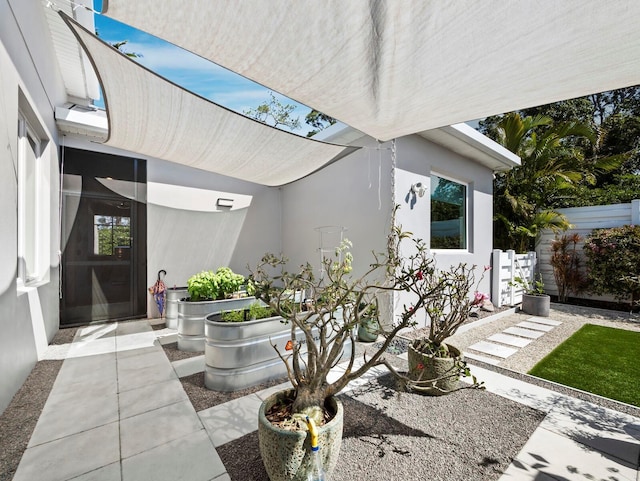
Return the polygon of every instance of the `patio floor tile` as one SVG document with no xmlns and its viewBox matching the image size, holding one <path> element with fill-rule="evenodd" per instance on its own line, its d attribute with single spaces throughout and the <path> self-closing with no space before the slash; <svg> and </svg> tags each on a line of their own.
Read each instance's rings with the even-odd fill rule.
<svg viewBox="0 0 640 481">
<path fill-rule="evenodd" d="M 637 471 L 634 466 L 591 449 L 576 441 L 544 429 L 537 429 L 518 454 L 516 460 L 536 469 L 555 478 L 570 481 L 583 481 L 587 479 L 612 479 L 632 481 L 636 481 Z"/>
<path fill-rule="evenodd" d="M 117 462 L 74 478 L 69 481 L 121 481 L 121 467 L 120 462 Z"/>
<path fill-rule="evenodd" d="M 624 414 L 609 410 L 599 406 L 572 398 L 568 398 L 563 402 L 558 404 L 545 418 L 541 425 L 545 429 L 570 438 L 578 442 L 631 464 L 637 463 L 640 457 L 640 420 Z"/>
<path fill-rule="evenodd" d="M 178 379 L 152 384 L 135 389 L 123 392 L 119 394 L 120 418 L 124 419 L 166 406 L 180 402 L 187 401 L 188 397 Z"/>
<path fill-rule="evenodd" d="M 218 477 L 225 473 L 225 469 L 208 436 L 203 428 L 195 433 L 190 434 L 126 459 L 122 460 L 122 481 L 137 481 L 145 479 L 156 481 L 208 481 L 212 479 L 224 479 Z"/>
<path fill-rule="evenodd" d="M 119 461 L 120 457 L 118 438 L 118 423 L 112 423 L 107 425 L 27 449 L 24 454 L 13 481 L 60 481 L 67 480 Z"/>
<path fill-rule="evenodd" d="M 76 393 L 69 393 L 64 395 L 49 397 L 47 401 L 29 442 L 29 447 L 31 447 L 118 421 L 118 398 L 116 393 L 105 394 L 99 391 L 91 391 L 83 393 L 82 402 L 78 402 L 78 397 Z"/>
<path fill-rule="evenodd" d="M 204 426 L 213 444 L 217 447 L 257 430 L 258 422 L 258 411 L 262 401 L 257 395 L 253 394 L 198 412 L 198 415 Z"/>
<path fill-rule="evenodd" d="M 127 458 L 184 436 L 201 430 L 202 426 L 190 402 L 184 401 L 131 417 L 120 421 L 121 450 L 122 458 Z"/>
<path fill-rule="evenodd" d="M 142 367 L 138 367 L 134 364 L 122 369 L 118 369 L 118 388 L 120 393 L 152 384 L 177 379 L 177 377 L 173 369 L 171 369 L 168 361 L 166 358 L 164 362 Z"/>
</svg>

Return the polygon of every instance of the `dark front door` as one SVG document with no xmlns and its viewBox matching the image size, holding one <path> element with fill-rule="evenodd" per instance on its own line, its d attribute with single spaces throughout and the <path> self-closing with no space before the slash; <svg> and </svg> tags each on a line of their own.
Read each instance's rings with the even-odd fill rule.
<svg viewBox="0 0 640 481">
<path fill-rule="evenodd" d="M 67 148 L 63 155 L 63 211 L 62 234 L 63 241 L 62 274 L 61 324 L 73 324 L 101 320 L 112 320 L 146 316 L 146 206 L 144 202 L 140 202 L 146 181 L 145 164 L 141 160 Z"/>
</svg>

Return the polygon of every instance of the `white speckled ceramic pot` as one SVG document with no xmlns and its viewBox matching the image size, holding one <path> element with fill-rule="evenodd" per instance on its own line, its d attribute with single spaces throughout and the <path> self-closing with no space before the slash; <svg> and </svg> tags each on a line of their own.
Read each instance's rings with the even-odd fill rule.
<svg viewBox="0 0 640 481">
<path fill-rule="evenodd" d="M 277 392 L 265 400 L 259 408 L 258 430 L 260 451 L 265 468 L 271 481 L 307 481 L 307 474 L 310 467 L 310 443 L 308 431 L 291 431 L 282 429 L 271 424 L 265 414 L 271 407 L 292 392 L 290 390 Z M 343 423 L 343 405 L 335 398 L 331 398 L 329 408 L 336 413 L 333 419 L 328 423 L 318 428 L 318 441 L 325 471 L 330 475 L 337 462 L 342 441 Z"/>
</svg>

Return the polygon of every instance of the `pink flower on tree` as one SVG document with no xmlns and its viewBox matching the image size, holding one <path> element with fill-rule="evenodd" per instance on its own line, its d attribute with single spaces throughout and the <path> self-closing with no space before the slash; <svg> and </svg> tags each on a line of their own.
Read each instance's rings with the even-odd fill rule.
<svg viewBox="0 0 640 481">
<path fill-rule="evenodd" d="M 480 305 L 482 305 L 485 301 L 489 299 L 489 297 L 487 294 L 477 291 L 474 294 L 474 298 L 471 304 L 475 306 Z"/>
</svg>

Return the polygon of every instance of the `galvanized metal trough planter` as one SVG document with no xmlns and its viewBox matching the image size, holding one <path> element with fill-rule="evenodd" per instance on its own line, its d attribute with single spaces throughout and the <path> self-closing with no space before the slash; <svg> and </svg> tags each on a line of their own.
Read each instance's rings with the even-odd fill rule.
<svg viewBox="0 0 640 481">
<path fill-rule="evenodd" d="M 211 301 L 198 301 L 194 302 L 187 300 L 181 300 L 177 301 L 178 313 L 178 349 L 182 351 L 193 352 L 200 352 L 205 350 L 205 319 L 207 315 L 228 311 L 247 308 L 253 303 L 258 301 L 253 297 L 246 297 L 244 298 L 239 298 Z"/>
<path fill-rule="evenodd" d="M 205 324 L 205 385 L 208 389 L 226 392 L 239 390 L 285 376 L 287 372 L 285 364 L 277 354 L 273 346 L 277 346 L 280 353 L 286 353 L 287 342 L 291 340 L 291 325 L 284 322 L 280 316 L 242 322 L 226 322 L 215 320 L 220 317 L 212 314 L 207 316 Z M 350 341 L 345 343 L 343 357 L 350 355 L 352 346 Z M 319 329 L 315 328 L 312 332 L 316 343 L 320 338 Z M 296 339 L 305 339 L 301 330 L 296 333 Z M 301 351 L 306 354 L 306 346 L 302 345 Z"/>
<path fill-rule="evenodd" d="M 168 288 L 166 292 L 166 299 L 165 322 L 167 328 L 176 329 L 178 328 L 178 307 L 177 302 L 188 297 L 188 288 L 186 287 L 176 287 Z"/>
</svg>

